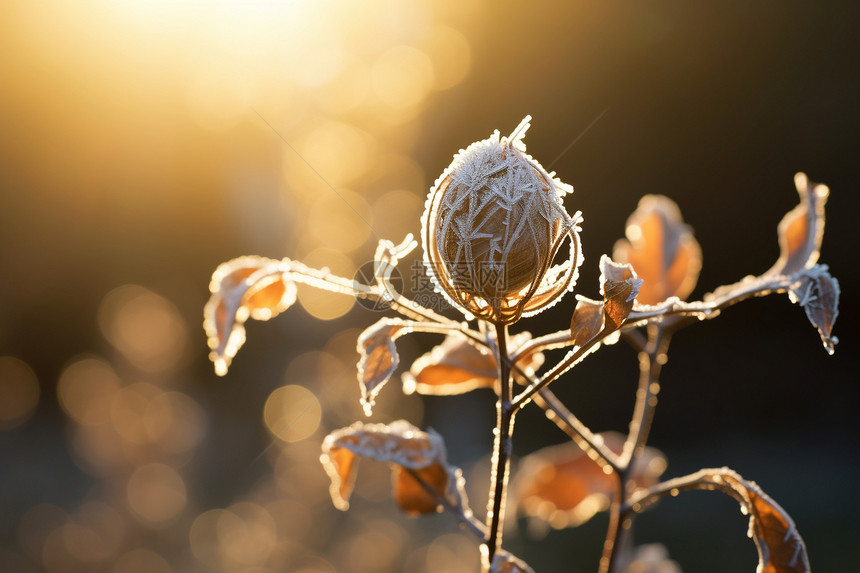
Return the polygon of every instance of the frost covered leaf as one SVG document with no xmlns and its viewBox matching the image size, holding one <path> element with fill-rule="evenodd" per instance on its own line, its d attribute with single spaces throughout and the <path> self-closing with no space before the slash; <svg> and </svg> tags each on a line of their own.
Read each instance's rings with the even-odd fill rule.
<svg viewBox="0 0 860 573">
<path fill-rule="evenodd" d="M 521 560 L 513 555 L 503 551 L 499 551 L 494 557 L 492 565 L 490 568 L 490 573 L 534 573 L 534 570 Z"/>
<path fill-rule="evenodd" d="M 594 301 L 577 295 L 578 302 L 571 321 L 571 336 L 577 346 L 581 347 L 602 331 L 611 332 L 620 328 L 632 310 L 637 296 L 644 281 L 638 278 L 631 264 L 617 264 L 604 254 L 600 261 L 600 291 L 603 296 L 603 302 Z"/>
<path fill-rule="evenodd" d="M 700 246 L 693 236 L 691 228 L 684 224 L 677 204 L 665 196 L 647 195 L 640 200 L 637 208 L 627 221 L 625 234 L 627 238 L 616 242 L 613 253 L 613 260 L 625 263 L 630 263 L 644 282 L 638 296 L 639 303 L 645 305 L 655 305 L 673 296 L 685 299 L 695 287 L 701 269 L 702 257 Z"/>
<path fill-rule="evenodd" d="M 754 483 L 744 482 L 743 486 L 749 502 L 750 524 L 760 556 L 760 569 L 762 573 L 804 573 L 810 570 L 804 542 L 797 532 L 793 521 L 783 509 L 765 494 Z"/>
<path fill-rule="evenodd" d="M 268 320 L 292 305 L 296 299 L 296 288 L 293 282 L 285 278 L 284 262 L 255 256 L 246 256 L 221 264 L 212 275 L 210 286 L 211 296 L 204 308 L 204 327 L 211 350 L 210 358 L 214 363 L 217 375 L 225 375 L 231 361 L 245 340 L 244 322 L 250 317 L 259 320 Z"/>
<path fill-rule="evenodd" d="M 519 508 L 526 515 L 543 520 L 556 529 L 581 525 L 598 512 L 608 509 L 616 486 L 616 478 L 604 471 L 599 464 L 588 456 L 573 441 L 541 449 L 523 458 L 515 478 Z M 633 477 L 638 487 L 648 487 L 655 484 L 666 467 L 665 457 L 656 449 L 647 447 L 634 468 Z M 606 445 L 615 452 L 621 454 L 626 436 L 613 432 L 598 434 Z"/>
<path fill-rule="evenodd" d="M 403 391 L 408 394 L 415 392 L 425 395 L 452 395 L 465 393 L 478 388 L 494 388 L 497 384 L 499 370 L 496 358 L 489 350 L 477 347 L 461 336 L 448 335 L 442 343 L 416 360 L 408 372 L 403 375 Z M 530 353 L 517 365 L 527 374 L 531 374 L 542 365 L 544 358 L 543 353 Z M 522 332 L 509 337 L 509 349 L 513 353 L 531 339 L 531 333 Z M 514 377 L 521 378 L 519 374 L 515 372 Z"/>
<path fill-rule="evenodd" d="M 571 322 L 571 336 L 577 346 L 582 347 L 602 330 L 604 322 L 604 306 L 602 303 L 577 296 L 578 301 Z"/>
<path fill-rule="evenodd" d="M 671 480 L 660 485 L 662 492 L 697 489 L 718 490 L 731 496 L 740 504 L 742 512 L 750 517 L 748 534 L 755 542 L 759 557 L 757 573 L 809 573 L 810 569 L 805 545 L 792 520 L 786 512 L 754 483 L 743 479 L 739 474 L 727 468 L 703 469 L 694 474 Z M 646 492 L 638 499 L 634 498 L 629 501 L 634 508 L 647 505 L 653 496 Z"/>
<path fill-rule="evenodd" d="M 398 465 L 394 466 L 392 475 L 393 493 L 395 500 L 400 507 L 410 515 L 417 515 L 435 513 L 439 510 L 439 497 L 443 496 L 446 490 L 449 477 L 445 467 L 439 464 L 433 464 L 421 469 L 410 470 Z M 432 495 L 425 486 L 429 486 L 430 490 L 437 493 Z"/>
<path fill-rule="evenodd" d="M 445 447 L 440 436 L 432 430 L 425 433 L 403 419 L 387 424 L 366 424 L 359 422 L 331 433 L 323 440 L 321 462 L 331 480 L 330 492 L 334 505 L 343 511 L 348 508 L 357 468 L 358 457 L 368 457 L 378 461 L 391 463 L 393 467 L 393 487 L 395 500 L 403 510 L 412 515 L 437 512 L 440 499 L 446 499 L 453 505 L 466 504 L 461 470 L 447 464 Z"/>
<path fill-rule="evenodd" d="M 823 235 L 825 220 L 824 207 L 829 194 L 829 189 L 826 185 L 810 183 L 804 173 L 797 173 L 795 177 L 795 184 L 801 201 L 793 210 L 786 214 L 778 226 L 778 236 L 780 248 L 780 257 L 774 266 L 766 274 L 790 275 L 812 267 L 818 260 Z"/>
<path fill-rule="evenodd" d="M 361 401 L 368 416 L 376 396 L 382 387 L 389 379 L 399 364 L 399 360 L 394 341 L 408 330 L 407 324 L 403 321 L 396 319 L 383 318 L 365 330 L 358 338 L 357 347 L 360 357 L 357 369 L 362 396 Z"/>
<path fill-rule="evenodd" d="M 634 302 L 643 285 L 643 279 L 638 278 L 631 264 L 617 264 L 604 254 L 600 261 L 601 277 L 600 275 L 601 293 L 604 299 L 605 328 L 613 330 L 617 330 L 624 322 L 634 306 Z"/>
<path fill-rule="evenodd" d="M 832 335 L 832 329 L 838 314 L 838 306 L 840 293 L 839 282 L 830 275 L 826 265 L 817 265 L 800 275 L 798 280 L 792 287 L 789 295 L 792 301 L 802 305 L 809 320 L 817 329 L 827 352 L 832 355 L 835 351 L 835 345 L 839 340 Z"/>
</svg>

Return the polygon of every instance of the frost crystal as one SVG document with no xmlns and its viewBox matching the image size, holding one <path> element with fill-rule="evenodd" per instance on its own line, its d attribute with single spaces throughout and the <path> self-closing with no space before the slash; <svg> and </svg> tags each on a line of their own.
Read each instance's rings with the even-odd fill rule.
<svg viewBox="0 0 860 573">
<path fill-rule="evenodd" d="M 533 314 L 554 304 L 575 282 L 578 267 L 582 262 L 578 234 L 581 218 L 578 211 L 572 218 L 565 209 L 561 199 L 573 189 L 545 171 L 541 165 L 526 153 L 523 138 L 529 126 L 527 116 L 509 137 L 501 137 L 497 130 L 489 139 L 474 143 L 460 152 L 431 188 L 422 219 L 422 235 L 426 268 L 436 288 L 455 306 L 467 313 L 497 323 L 510 324 L 524 315 Z M 549 267 L 566 236 L 571 238 L 569 259 L 557 266 Z"/>
</svg>

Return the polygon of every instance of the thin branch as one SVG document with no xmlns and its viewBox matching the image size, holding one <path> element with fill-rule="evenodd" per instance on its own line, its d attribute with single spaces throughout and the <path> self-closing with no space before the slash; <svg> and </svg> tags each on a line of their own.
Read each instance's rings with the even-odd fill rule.
<svg viewBox="0 0 860 573">
<path fill-rule="evenodd" d="M 640 377 L 636 403 L 630 425 L 628 437 L 625 443 L 621 459 L 621 464 L 625 472 L 625 477 L 629 477 L 634 459 L 638 457 L 648 437 L 660 387 L 658 379 L 662 367 L 666 362 L 666 354 L 671 336 L 662 328 L 656 325 L 649 325 L 648 334 L 648 341 L 645 352 L 640 353 Z"/>
<path fill-rule="evenodd" d="M 519 409 L 531 400 L 536 393 L 557 379 L 591 353 L 599 348 L 599 344 L 615 331 L 608 331 L 604 329 L 581 347 L 577 347 L 568 353 L 567 356 L 548 372 L 541 376 L 539 380 L 514 398 L 511 405 L 515 411 Z"/>
<path fill-rule="evenodd" d="M 681 326 L 703 320 L 714 318 L 723 310 L 746 299 L 785 292 L 797 281 L 793 277 L 781 275 L 767 275 L 759 277 L 750 277 L 734 284 L 719 288 L 713 293 L 706 295 L 704 301 L 684 302 L 674 297 L 654 306 L 638 306 L 630 313 L 621 329 L 622 335 L 625 336 L 639 327 L 654 323 L 660 323 L 667 327 L 671 326 L 676 330 Z M 512 358 L 517 363 L 526 356 L 545 350 L 573 347 L 575 343 L 570 334 L 570 329 L 565 329 L 536 338 L 519 348 Z"/>
<path fill-rule="evenodd" d="M 568 329 L 531 339 L 513 353 L 511 358 L 513 362 L 519 362 L 535 353 L 547 350 L 565 348 L 571 346 L 573 342 L 569 328 Z"/>
<path fill-rule="evenodd" d="M 617 455 L 605 445 L 600 437 L 596 435 L 583 423 L 547 388 L 543 388 L 533 397 L 533 401 L 545 411 L 546 417 L 552 421 L 566 434 L 585 452 L 591 456 L 595 456 L 595 462 L 602 467 L 609 466 L 614 473 L 621 473 L 620 461 Z"/>
<path fill-rule="evenodd" d="M 740 480 L 740 475 L 726 467 L 721 468 L 703 469 L 691 474 L 671 479 L 635 493 L 621 508 L 621 514 L 626 520 L 643 511 L 648 507 L 663 497 L 676 495 L 682 491 L 699 490 L 704 489 L 709 490 L 718 489 L 734 498 L 743 505 L 748 502 L 737 490 L 714 479 L 714 476 L 728 476 Z"/>
<path fill-rule="evenodd" d="M 497 422 L 495 433 L 490 499 L 488 508 L 487 521 L 488 534 L 481 554 L 486 558 L 485 569 L 488 569 L 501 545 L 502 537 L 501 531 L 512 446 L 511 438 L 516 410 L 511 406 L 512 383 L 507 346 L 507 327 L 503 324 L 496 324 L 496 335 L 499 359 L 499 376 L 501 392 L 497 404 Z"/>
<path fill-rule="evenodd" d="M 671 336 L 661 325 L 648 324 L 648 338 L 643 351 L 639 353 L 640 365 L 640 376 L 634 409 L 629 428 L 629 432 L 620 457 L 620 468 L 617 494 L 610 508 L 610 525 L 607 532 L 601 564 L 601 573 L 611 573 L 618 567 L 619 549 L 623 546 L 629 528 L 625 528 L 625 520 L 622 514 L 628 492 L 628 485 L 633 478 L 637 459 L 641 456 L 647 440 L 657 403 L 657 396 L 659 392 L 659 376 L 662 366 L 666 361 L 666 354 Z"/>
</svg>

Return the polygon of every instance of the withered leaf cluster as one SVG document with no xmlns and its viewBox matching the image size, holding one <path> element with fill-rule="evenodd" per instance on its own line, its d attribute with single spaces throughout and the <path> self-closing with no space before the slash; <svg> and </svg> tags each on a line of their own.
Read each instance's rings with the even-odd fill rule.
<svg viewBox="0 0 860 573">
<path fill-rule="evenodd" d="M 574 440 L 531 453 L 520 461 L 514 480 L 519 511 L 556 528 L 580 525 L 613 503 L 630 519 L 662 496 L 690 489 L 718 490 L 735 498 L 750 517 L 750 531 L 759 552 L 759 571 L 766 573 L 809 572 L 806 550 L 791 518 L 757 486 L 728 469 L 707 470 L 661 482 L 667 461 L 660 451 L 644 445 L 659 386 L 657 379 L 670 336 L 683 326 L 716 317 L 722 310 L 748 298 L 783 292 L 802 307 L 830 354 L 834 349 L 833 327 L 838 313 L 839 284 L 819 262 L 828 187 L 810 183 L 803 173 L 794 178 L 801 202 L 777 225 L 780 256 L 769 270 L 717 288 L 699 300 L 688 300 L 695 290 L 703 262 L 702 249 L 672 199 L 657 195 L 643 196 L 610 256 L 600 257 L 599 299 L 577 295 L 569 329 L 535 337 L 525 330 L 508 336 L 506 326 L 555 304 L 573 287 L 582 258 L 579 240 L 580 215 L 568 216 L 561 199 L 572 190 L 525 153 L 522 137 L 528 127 L 528 117 L 510 137 L 493 136 L 462 151 L 430 190 L 422 231 L 426 269 L 440 293 L 467 318 L 466 323 L 450 319 L 397 293 L 390 280 L 393 269 L 418 244 L 409 235 L 399 246 L 383 240 L 376 251 L 373 282 L 367 285 L 292 261 L 243 256 L 218 266 L 211 280 L 211 297 L 204 310 L 204 324 L 217 374 L 224 375 L 244 340 L 247 319 L 269 320 L 296 302 L 296 282 L 360 298 L 382 301 L 400 317 L 383 317 L 359 335 L 357 373 L 365 411 L 369 416 L 376 396 L 401 367 L 395 341 L 412 331 L 442 335 L 441 342 L 402 373 L 403 392 L 430 395 L 454 395 L 482 389 L 502 395 L 512 380 L 522 390 L 498 407 L 514 410 L 534 401 Z M 360 457 L 391 465 L 394 500 L 410 516 L 448 510 L 489 546 L 486 527 L 474 517 L 465 496 L 463 472 L 448 463 L 442 437 L 431 429 L 421 430 L 403 419 L 386 424 L 357 423 L 331 432 L 324 440 L 321 461 L 331 480 L 331 498 L 338 509 L 347 509 Z M 639 349 L 643 376 L 629 435 L 592 432 L 550 392 L 548 386 L 602 345 L 614 343 L 622 334 Z M 529 566 L 505 550 L 485 553 L 486 572 L 531 572 Z M 568 349 L 566 357 L 544 369 L 547 349 Z M 558 266 L 551 263 L 564 241 L 570 242 L 570 257 Z M 500 379 L 500 372 L 511 372 L 510 381 Z"/>
</svg>

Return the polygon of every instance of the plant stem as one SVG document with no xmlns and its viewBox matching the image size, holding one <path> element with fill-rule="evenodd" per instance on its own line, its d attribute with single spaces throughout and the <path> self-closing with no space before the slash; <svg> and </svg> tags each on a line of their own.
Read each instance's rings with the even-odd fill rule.
<svg viewBox="0 0 860 573">
<path fill-rule="evenodd" d="M 660 389 L 658 379 L 662 367 L 666 362 L 666 352 L 671 336 L 659 325 L 648 325 L 648 340 L 644 352 L 639 353 L 640 365 L 640 377 L 636 403 L 629 430 L 629 434 L 625 443 L 621 463 L 630 474 L 634 459 L 640 455 L 648 436 L 657 402 L 657 396 Z"/>
<path fill-rule="evenodd" d="M 611 450 L 583 423 L 546 387 L 533 397 L 534 403 L 544 410 L 546 417 L 553 422 L 566 434 L 585 452 L 590 456 L 594 456 L 595 461 L 602 467 L 609 466 L 614 473 L 620 473 L 619 457 Z"/>
<path fill-rule="evenodd" d="M 512 385 L 510 364 L 507 349 L 507 327 L 502 324 L 496 324 L 496 334 L 499 356 L 499 368 L 500 394 L 497 403 L 497 421 L 495 432 L 490 499 L 488 507 L 487 522 L 488 533 L 481 553 L 485 559 L 484 568 L 487 572 L 501 546 L 501 533 L 512 444 L 511 438 L 514 424 L 515 410 L 511 406 Z"/>
<path fill-rule="evenodd" d="M 639 355 L 640 363 L 640 376 L 636 402 L 629 428 L 629 433 L 622 452 L 619 463 L 621 470 L 618 475 L 617 491 L 610 509 L 610 522 L 600 564 L 600 573 L 614 573 L 619 567 L 619 552 L 626 539 L 626 533 L 630 528 L 630 520 L 621 514 L 627 506 L 628 485 L 634 477 L 636 462 L 643 452 L 647 440 L 657 403 L 657 397 L 660 388 L 658 380 L 662 365 L 666 363 L 666 351 L 671 337 L 661 326 L 652 324 L 648 326 L 648 339 L 644 349 Z"/>
</svg>

